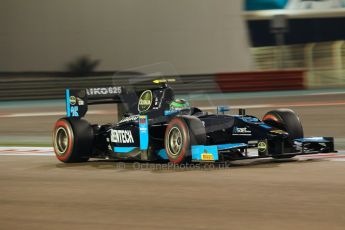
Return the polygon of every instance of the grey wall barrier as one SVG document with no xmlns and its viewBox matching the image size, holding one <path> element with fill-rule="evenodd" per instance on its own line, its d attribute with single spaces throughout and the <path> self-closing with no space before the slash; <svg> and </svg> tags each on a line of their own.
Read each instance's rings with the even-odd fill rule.
<svg viewBox="0 0 345 230">
<path fill-rule="evenodd" d="M 118 72 L 115 76 L 112 71 L 95 73 L 91 76 L 80 77 L 72 76 L 66 73 L 57 75 L 53 73 L 40 73 L 6 74 L 0 73 L 0 101 L 14 100 L 51 99 L 63 99 L 66 88 L 80 89 L 92 87 L 101 87 L 115 85 L 129 87 L 135 86 L 136 88 L 145 89 L 152 86 L 153 79 L 161 79 L 162 77 L 147 76 L 136 72 Z M 285 70 L 283 71 L 259 71 L 232 73 L 206 74 L 171 76 L 165 77 L 169 79 L 173 78 L 177 81 L 171 84 L 177 94 L 202 93 L 239 92 L 280 90 L 305 89 L 304 70 Z"/>
<path fill-rule="evenodd" d="M 115 76 L 109 74 L 105 77 L 104 74 L 97 76 L 78 77 L 65 75 L 61 76 L 55 76 L 52 74 L 12 74 L 8 75 L 4 74 L 0 75 L 0 101 L 15 100 L 49 99 L 60 99 L 64 97 L 65 88 L 72 88 L 79 89 L 91 87 L 100 87 L 114 84 L 124 86 L 129 86 L 135 82 L 137 86 L 145 88 L 148 82 L 152 81 L 153 77 L 147 77 L 139 74 L 123 73 Z M 207 92 L 218 92 L 218 87 L 213 74 L 207 75 L 185 75 L 176 77 L 176 82 L 171 84 L 177 93 L 188 93 L 192 91 Z"/>
</svg>

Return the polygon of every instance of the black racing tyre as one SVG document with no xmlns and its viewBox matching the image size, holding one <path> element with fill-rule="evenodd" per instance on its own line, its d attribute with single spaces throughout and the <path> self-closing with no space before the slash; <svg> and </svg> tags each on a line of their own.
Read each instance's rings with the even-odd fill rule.
<svg viewBox="0 0 345 230">
<path fill-rule="evenodd" d="M 53 145 L 55 154 L 57 158 L 61 161 L 65 163 L 69 163 L 84 162 L 88 161 L 90 155 L 92 151 L 93 142 L 94 138 L 92 126 L 85 120 L 79 119 L 62 118 L 58 120 L 55 124 L 53 132 Z"/>
<path fill-rule="evenodd" d="M 299 118 L 296 113 L 292 110 L 288 109 L 277 109 L 279 110 L 274 110 L 269 112 L 265 114 L 262 120 L 267 124 L 276 128 L 286 131 L 289 135 L 288 140 L 290 143 L 295 139 L 299 138 L 303 138 L 304 136 L 303 128 Z M 277 155 L 272 157 L 276 158 L 291 158 L 295 156 L 293 155 Z"/>
<path fill-rule="evenodd" d="M 172 119 L 169 123 L 166 129 L 164 139 L 165 149 L 170 162 L 176 164 L 180 164 L 192 161 L 191 160 L 191 145 L 202 145 L 206 143 L 206 132 L 204 127 L 199 119 L 195 117 L 191 116 L 180 116 Z"/>
</svg>

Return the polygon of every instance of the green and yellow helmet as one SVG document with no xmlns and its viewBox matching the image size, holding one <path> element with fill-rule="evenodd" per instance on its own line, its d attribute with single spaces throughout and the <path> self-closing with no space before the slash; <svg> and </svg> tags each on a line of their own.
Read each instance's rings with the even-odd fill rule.
<svg viewBox="0 0 345 230">
<path fill-rule="evenodd" d="M 182 99 L 176 99 L 170 103 L 170 110 L 180 110 L 189 109 L 190 107 L 189 103 L 186 100 Z"/>
</svg>

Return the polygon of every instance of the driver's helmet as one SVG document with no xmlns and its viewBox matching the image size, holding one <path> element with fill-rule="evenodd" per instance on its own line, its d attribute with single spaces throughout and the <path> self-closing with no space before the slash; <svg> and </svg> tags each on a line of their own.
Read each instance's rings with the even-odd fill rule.
<svg viewBox="0 0 345 230">
<path fill-rule="evenodd" d="M 181 110 L 190 109 L 190 105 L 189 104 L 186 100 L 182 99 L 176 99 L 170 103 L 170 110 Z"/>
</svg>

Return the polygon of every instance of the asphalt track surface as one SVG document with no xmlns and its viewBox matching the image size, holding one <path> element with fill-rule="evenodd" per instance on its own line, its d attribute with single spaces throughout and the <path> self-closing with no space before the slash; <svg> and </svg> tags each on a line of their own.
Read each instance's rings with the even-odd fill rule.
<svg viewBox="0 0 345 230">
<path fill-rule="evenodd" d="M 218 98 L 214 101 L 196 100 L 191 103 L 208 109 L 216 104 L 232 104 L 234 108 L 246 105 L 248 114 L 253 114 L 260 117 L 268 110 L 278 107 L 288 107 L 294 109 L 300 116 L 307 136 L 335 136 L 340 153 L 296 158 L 291 160 L 275 160 L 269 159 L 238 161 L 228 165 L 198 165 L 188 168 L 173 168 L 167 165 L 128 163 L 109 161 L 94 161 L 81 164 L 64 164 L 57 161 L 49 149 L 0 148 L 0 229 L 270 229 L 345 229 L 345 160 L 342 149 L 345 132 L 345 125 L 343 121 L 345 113 L 345 94 L 336 93 L 301 96 L 249 98 L 243 99 Z M 26 141 L 49 142 L 51 129 L 55 121 L 64 110 L 56 105 L 34 105 L 1 108 L 0 121 L 1 142 L 22 143 Z M 104 106 L 95 106 L 97 113 L 87 117 L 92 121 L 103 121 L 111 122 L 115 120 L 115 109 Z"/>
<path fill-rule="evenodd" d="M 345 169 L 345 162 L 343 156 L 326 155 L 319 157 L 302 157 L 291 160 L 274 160 L 268 159 L 233 162 L 231 166 L 224 167 L 215 165 L 196 166 L 188 168 L 170 168 L 166 165 L 126 163 L 107 161 L 96 161 L 80 164 L 64 164 L 57 161 L 54 156 L 36 155 L 16 155 L 19 151 L 8 155 L 0 155 L 0 225 L 0 229 L 267 229 L 344 229 L 345 223 Z"/>
</svg>

